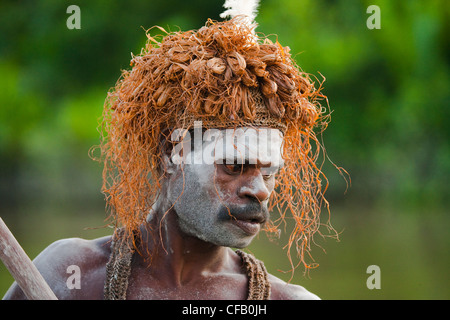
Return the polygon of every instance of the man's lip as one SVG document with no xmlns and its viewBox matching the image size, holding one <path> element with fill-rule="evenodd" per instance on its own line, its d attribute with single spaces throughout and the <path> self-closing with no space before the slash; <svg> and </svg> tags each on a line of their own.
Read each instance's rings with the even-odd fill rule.
<svg viewBox="0 0 450 320">
<path fill-rule="evenodd" d="M 233 218 L 232 223 L 237 226 L 249 235 L 255 235 L 260 231 L 260 227 L 261 225 L 258 221 L 254 220 L 246 220 L 234 219 Z"/>
</svg>

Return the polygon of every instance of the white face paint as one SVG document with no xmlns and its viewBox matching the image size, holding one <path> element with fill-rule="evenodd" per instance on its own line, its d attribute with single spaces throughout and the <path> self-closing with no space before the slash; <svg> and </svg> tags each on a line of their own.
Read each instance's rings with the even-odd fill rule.
<svg viewBox="0 0 450 320">
<path fill-rule="evenodd" d="M 264 165 L 269 164 L 272 166 L 281 166 L 282 162 L 281 154 L 283 138 L 281 133 L 278 129 L 263 128 L 259 129 L 253 128 L 237 128 L 236 130 L 230 129 L 220 131 L 217 139 L 205 143 L 204 150 L 212 149 L 212 153 L 203 152 L 203 160 L 208 163 L 225 163 L 229 164 L 236 163 L 240 164 L 244 163 L 255 164 L 260 163 Z"/>
<path fill-rule="evenodd" d="M 194 130 L 194 146 L 192 151 L 192 138 L 190 134 L 185 131 L 177 131 L 175 141 L 181 138 L 181 142 L 176 146 L 172 152 L 171 161 L 176 164 L 222 164 L 243 163 L 269 165 L 280 168 L 283 164 L 282 154 L 283 136 L 279 129 L 265 128 L 251 128 L 243 127 L 241 128 L 220 130 L 216 129 L 207 130 L 202 134 L 197 135 Z"/>
<path fill-rule="evenodd" d="M 195 150 L 183 150 L 183 157 L 178 154 L 172 154 L 172 162 L 180 161 L 176 175 L 170 181 L 168 192 L 168 198 L 177 213 L 181 230 L 187 234 L 217 245 L 240 248 L 248 246 L 256 234 L 250 230 L 260 230 L 253 225 L 250 229 L 245 226 L 241 228 L 232 223 L 233 219 L 226 208 L 231 209 L 231 214 L 235 217 L 244 217 L 257 216 L 268 220 L 267 200 L 260 203 L 243 202 L 237 195 L 239 186 L 232 182 L 238 178 L 219 171 L 218 167 L 222 164 L 249 164 L 274 168 L 279 168 L 283 165 L 282 154 L 283 135 L 279 130 L 264 128 L 240 128 L 221 130 L 208 130 L 203 134 L 201 148 L 194 142 Z M 267 188 L 265 180 L 260 177 L 252 176 L 244 179 L 252 179 L 256 181 L 245 181 L 245 188 Z M 190 140 L 183 148 L 191 144 Z"/>
</svg>

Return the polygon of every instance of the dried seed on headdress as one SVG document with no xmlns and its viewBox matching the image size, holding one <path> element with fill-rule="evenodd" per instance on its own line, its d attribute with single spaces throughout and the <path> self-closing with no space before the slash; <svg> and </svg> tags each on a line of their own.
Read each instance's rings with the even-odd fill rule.
<svg viewBox="0 0 450 320">
<path fill-rule="evenodd" d="M 278 63 L 272 66 L 269 68 L 274 69 L 283 74 L 289 75 L 292 74 L 296 74 L 297 72 L 295 69 L 294 71 L 292 66 L 289 66 L 285 63 Z"/>
<path fill-rule="evenodd" d="M 274 53 L 272 54 L 268 54 L 264 56 L 261 57 L 261 60 L 265 63 L 269 65 L 277 63 L 282 61 L 282 59 L 278 54 Z"/>
<path fill-rule="evenodd" d="M 158 99 L 157 102 L 157 106 L 160 107 L 164 106 L 170 97 L 171 95 L 171 89 L 167 87 L 161 94 Z"/>
<path fill-rule="evenodd" d="M 190 73 L 197 74 L 203 73 L 206 67 L 206 65 L 207 61 L 205 60 L 196 59 L 191 62 L 187 68 L 186 71 Z"/>
<path fill-rule="evenodd" d="M 135 97 L 139 95 L 139 94 L 142 90 L 144 86 L 146 81 L 144 80 L 142 80 L 140 84 L 137 86 L 136 86 L 131 95 L 133 97 Z"/>
<path fill-rule="evenodd" d="M 163 86 L 158 87 L 154 92 L 153 94 L 153 98 L 156 102 L 158 100 L 161 94 L 165 89 L 167 87 Z"/>
<path fill-rule="evenodd" d="M 197 113 L 201 113 L 202 101 L 201 99 L 197 99 L 193 100 L 191 108 L 192 112 Z"/>
<path fill-rule="evenodd" d="M 305 102 L 302 106 L 302 111 L 300 115 L 300 119 L 304 125 L 309 126 L 313 125 L 316 122 L 318 115 L 315 105 L 305 99 L 301 99 L 305 101 Z"/>
<path fill-rule="evenodd" d="M 238 76 L 242 76 L 245 70 L 246 66 L 246 62 L 244 58 L 237 52 L 233 52 L 227 56 L 227 62 L 233 73 Z"/>
<path fill-rule="evenodd" d="M 229 119 L 234 119 L 238 117 L 238 113 L 241 106 L 240 107 L 242 97 L 242 93 L 241 86 L 239 85 L 235 85 L 229 90 L 231 90 L 225 97 L 225 101 L 224 106 L 223 115 L 227 115 L 231 118 Z"/>
<path fill-rule="evenodd" d="M 225 103 L 223 106 L 222 111 L 222 115 L 225 116 L 229 116 L 230 119 L 233 120 L 235 119 L 235 117 L 232 113 L 231 109 L 232 109 L 231 105 L 229 103 Z"/>
<path fill-rule="evenodd" d="M 266 71 L 266 67 L 267 65 L 263 62 L 259 60 L 250 58 L 246 60 L 248 68 L 258 77 L 266 77 L 270 74 Z"/>
<path fill-rule="evenodd" d="M 216 50 L 207 47 L 202 45 L 197 45 L 192 48 L 192 52 L 200 59 L 209 59 L 215 57 L 217 53 Z"/>
<path fill-rule="evenodd" d="M 152 73 L 154 77 L 158 77 L 165 71 L 166 71 L 170 64 L 170 63 L 171 62 L 166 59 L 164 59 Z"/>
<path fill-rule="evenodd" d="M 180 63 L 184 63 L 188 61 L 191 57 L 191 54 L 182 47 L 179 46 L 179 45 L 176 47 L 174 47 L 168 50 L 167 55 L 171 61 Z"/>
<path fill-rule="evenodd" d="M 210 94 L 204 102 L 204 109 L 206 114 L 212 115 L 217 113 L 220 107 L 220 104 L 216 103 L 216 100 L 217 96 L 213 95 Z"/>
<path fill-rule="evenodd" d="M 261 64 L 261 66 L 253 68 L 253 73 L 258 77 L 263 78 L 268 77 L 269 73 L 267 72 L 265 68 L 265 63 L 263 67 Z"/>
<path fill-rule="evenodd" d="M 312 85 L 308 80 L 302 77 L 300 77 L 299 85 L 300 93 L 302 94 L 311 92 L 310 91 L 310 89 Z"/>
<path fill-rule="evenodd" d="M 259 45 L 261 54 L 272 54 L 278 52 L 279 49 L 277 45 L 275 45 L 272 43 L 264 43 Z M 271 40 L 267 39 L 265 39 L 269 41 Z"/>
<path fill-rule="evenodd" d="M 225 80 L 227 81 L 231 80 L 233 73 L 230 67 L 229 66 L 227 67 L 226 68 L 224 76 Z"/>
<path fill-rule="evenodd" d="M 166 76 L 167 79 L 171 80 L 175 80 L 179 78 L 184 70 L 188 68 L 177 63 L 173 63 L 169 68 L 167 71 Z"/>
<path fill-rule="evenodd" d="M 286 108 L 286 117 L 290 119 L 291 120 L 297 120 L 300 116 L 300 107 L 296 104 L 294 105 L 288 105 L 288 108 Z"/>
<path fill-rule="evenodd" d="M 243 95 L 241 103 L 242 110 L 244 114 L 244 117 L 249 118 L 247 119 L 253 120 L 256 116 L 256 107 L 254 104 L 251 108 L 250 106 L 249 99 L 251 96 L 249 93 L 248 88 L 247 90 L 243 90 Z M 253 104 L 255 103 L 253 100 Z"/>
<path fill-rule="evenodd" d="M 284 116 L 285 110 L 284 106 L 283 106 L 279 97 L 276 94 L 268 98 L 268 108 L 271 114 L 275 116 L 280 118 Z"/>
<path fill-rule="evenodd" d="M 284 91 L 287 93 L 292 93 L 295 89 L 297 87 L 296 83 L 293 78 L 290 77 L 287 73 L 288 72 L 283 72 L 283 70 L 287 70 L 287 68 L 283 68 L 284 64 L 278 64 L 270 66 L 266 69 L 268 70 L 270 74 L 270 78 L 276 82 L 280 90 Z"/>
<path fill-rule="evenodd" d="M 300 97 L 297 92 L 294 92 L 293 96 L 292 97 L 292 103 L 288 103 L 287 106 L 286 111 L 286 115 L 289 119 L 294 120 L 295 120 L 299 119 L 301 110 L 302 110 L 302 106 L 305 100 L 304 98 L 300 98 Z M 281 96 L 280 94 L 280 98 L 283 99 Z"/>
<path fill-rule="evenodd" d="M 264 96 L 269 97 L 273 96 L 277 91 L 277 84 L 273 81 L 269 79 L 263 79 L 260 83 L 261 91 Z"/>
<path fill-rule="evenodd" d="M 209 59 L 207 62 L 207 66 L 213 73 L 220 74 L 224 73 L 226 68 L 226 64 L 224 60 L 220 58 L 214 57 L 216 58 Z"/>
<path fill-rule="evenodd" d="M 206 61 L 204 60 L 197 60 L 199 59 L 192 61 L 186 69 L 185 72 L 182 82 L 184 86 L 188 88 L 194 85 L 196 85 L 205 74 L 206 68 Z"/>
<path fill-rule="evenodd" d="M 241 79 L 243 84 L 249 87 L 256 87 L 258 84 L 257 79 L 255 74 L 251 73 L 250 73 L 246 70 L 245 69 Z"/>
<path fill-rule="evenodd" d="M 273 77 L 272 79 L 277 83 L 278 87 L 278 92 L 282 92 L 287 95 L 290 95 L 294 93 L 296 88 L 296 85 L 294 81 L 286 76 L 282 76 L 284 77 Z"/>
<path fill-rule="evenodd" d="M 282 101 L 286 103 L 290 103 L 294 101 L 294 95 L 287 92 L 284 89 L 283 91 L 279 85 L 277 92 L 277 93 Z M 295 94 L 295 91 L 294 92 Z"/>
</svg>

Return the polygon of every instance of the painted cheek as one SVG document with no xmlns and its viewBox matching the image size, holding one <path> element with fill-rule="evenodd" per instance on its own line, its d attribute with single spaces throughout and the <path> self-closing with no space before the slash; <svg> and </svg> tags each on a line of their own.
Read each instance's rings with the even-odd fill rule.
<svg viewBox="0 0 450 320">
<path fill-rule="evenodd" d="M 236 195 L 236 191 L 238 187 L 239 183 L 239 176 L 234 176 L 224 173 L 222 169 L 216 166 L 215 176 L 211 183 L 212 189 L 210 193 L 212 197 L 218 197 L 222 201 L 226 202 L 232 200 L 234 195 Z"/>
<path fill-rule="evenodd" d="M 246 184 L 244 188 L 241 188 L 241 193 L 244 189 L 247 192 L 245 193 L 259 200 L 259 201 L 263 201 L 267 200 L 270 195 L 271 191 L 270 187 L 269 189 L 268 181 L 265 180 L 261 174 L 259 169 L 255 169 L 254 171 L 253 169 L 253 174 L 249 179 L 248 183 Z"/>
</svg>

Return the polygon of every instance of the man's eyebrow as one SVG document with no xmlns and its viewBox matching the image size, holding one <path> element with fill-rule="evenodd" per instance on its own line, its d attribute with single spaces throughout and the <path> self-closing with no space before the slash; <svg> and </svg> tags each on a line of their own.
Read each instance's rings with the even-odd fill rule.
<svg viewBox="0 0 450 320">
<path fill-rule="evenodd" d="M 218 162 L 222 164 L 235 164 L 250 165 L 254 165 L 263 168 L 273 168 L 280 169 L 285 166 L 284 165 L 284 161 L 277 161 L 277 164 L 273 164 L 271 161 L 267 162 L 262 162 L 257 159 L 256 158 L 256 163 L 252 158 L 252 162 L 248 157 L 228 157 L 224 159 L 217 159 L 216 163 Z"/>
</svg>

